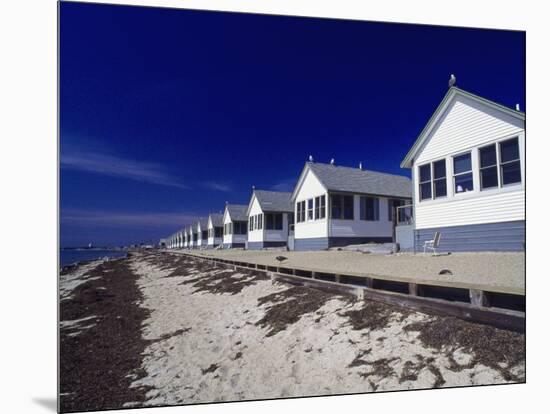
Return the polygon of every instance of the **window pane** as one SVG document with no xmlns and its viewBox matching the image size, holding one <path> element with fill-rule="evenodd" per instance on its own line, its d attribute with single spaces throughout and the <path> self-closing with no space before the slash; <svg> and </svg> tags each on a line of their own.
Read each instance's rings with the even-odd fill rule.
<svg viewBox="0 0 550 414">
<path fill-rule="evenodd" d="M 486 167 L 494 165 L 496 165 L 496 149 L 494 144 L 480 149 L 479 151 L 480 159 L 480 167 Z"/>
<path fill-rule="evenodd" d="M 430 164 L 426 165 L 420 166 L 419 171 L 420 169 L 420 182 L 428 181 L 432 179 L 431 178 Z"/>
<path fill-rule="evenodd" d="M 344 219 L 348 219 L 353 220 L 354 215 L 353 206 L 353 196 L 345 196 L 343 197 L 344 203 Z"/>
<path fill-rule="evenodd" d="M 458 176 L 455 177 L 455 192 L 457 193 L 461 193 L 474 190 L 473 189 L 473 184 L 472 173 L 468 173 L 466 174 L 462 174 Z"/>
<path fill-rule="evenodd" d="M 439 179 L 434 181 L 434 194 L 436 198 L 439 197 L 445 197 L 447 194 L 447 187 L 446 178 L 442 178 L 444 179 Z"/>
<path fill-rule="evenodd" d="M 470 171 L 471 169 L 471 156 L 469 152 L 468 154 L 464 154 L 453 158 L 454 164 L 454 174 L 458 174 L 464 172 Z"/>
<path fill-rule="evenodd" d="M 426 182 L 428 183 L 420 184 L 420 199 L 422 200 L 427 199 L 431 199 L 431 182 Z"/>
<path fill-rule="evenodd" d="M 501 162 L 506 162 L 519 159 L 519 150 L 517 137 L 509 140 L 501 142 L 500 145 L 500 154 Z"/>
<path fill-rule="evenodd" d="M 274 227 L 277 230 L 282 230 L 283 226 L 283 218 L 282 214 L 275 214 L 274 217 L 275 220 Z"/>
<path fill-rule="evenodd" d="M 481 189 L 485 189 L 494 187 L 498 186 L 497 167 L 495 166 L 493 167 L 492 167 L 481 169 L 480 173 Z"/>
<path fill-rule="evenodd" d="M 341 196 L 337 195 L 331 195 L 331 209 L 332 209 L 331 213 L 331 217 L 336 219 L 340 219 L 341 217 Z"/>
<path fill-rule="evenodd" d="M 433 166 L 434 174 L 434 179 L 442 178 L 446 176 L 446 169 L 445 160 L 439 160 L 441 161 L 434 162 Z"/>
<path fill-rule="evenodd" d="M 511 184 L 521 182 L 521 178 L 520 161 L 515 161 L 517 162 L 508 163 L 501 166 L 502 178 L 502 185 Z"/>
<path fill-rule="evenodd" d="M 366 206 L 367 200 L 366 202 L 366 197 L 360 197 L 360 220 L 366 220 Z"/>
</svg>

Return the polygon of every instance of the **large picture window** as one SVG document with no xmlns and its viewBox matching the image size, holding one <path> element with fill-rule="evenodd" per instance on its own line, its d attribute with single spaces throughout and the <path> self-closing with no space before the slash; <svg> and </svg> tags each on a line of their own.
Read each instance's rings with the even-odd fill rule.
<svg viewBox="0 0 550 414">
<path fill-rule="evenodd" d="M 379 221 L 379 199 L 375 197 L 360 197 L 360 219 L 368 221 Z"/>
<path fill-rule="evenodd" d="M 498 170 L 497 163 L 496 148 L 495 144 L 491 144 L 493 145 L 486 146 L 479 149 L 480 177 L 480 186 L 481 190 L 497 187 L 498 185 Z"/>
<path fill-rule="evenodd" d="M 353 196 L 349 195 L 332 194 L 330 199 L 331 201 L 331 218 L 336 219 L 354 220 L 354 215 Z"/>
<path fill-rule="evenodd" d="M 502 186 L 521 182 L 521 171 L 518 140 L 517 137 L 512 139 L 506 140 L 499 143 L 500 153 L 500 164 L 501 180 Z"/>
<path fill-rule="evenodd" d="M 448 196 L 447 195 L 446 168 L 446 163 L 445 158 L 431 163 L 420 166 L 419 171 L 419 196 L 421 201 L 423 200 Z"/>
<path fill-rule="evenodd" d="M 222 237 L 223 234 L 222 229 L 221 227 L 215 227 L 214 232 L 214 237 L 218 238 Z"/>
<path fill-rule="evenodd" d="M 468 192 L 473 190 L 472 166 L 471 159 L 471 153 L 466 153 L 453 157 L 454 190 L 456 194 Z"/>
</svg>

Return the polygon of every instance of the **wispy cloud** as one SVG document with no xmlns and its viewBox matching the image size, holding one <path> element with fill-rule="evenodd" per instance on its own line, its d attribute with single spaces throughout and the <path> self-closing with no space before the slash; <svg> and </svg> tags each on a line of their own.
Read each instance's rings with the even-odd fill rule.
<svg viewBox="0 0 550 414">
<path fill-rule="evenodd" d="M 181 213 L 177 212 L 159 213 L 121 212 L 113 212 L 97 210 L 69 209 L 63 209 L 60 214 L 60 218 L 61 224 L 72 225 L 83 227 L 87 227 L 92 226 L 106 228 L 135 228 L 133 229 L 174 227 L 174 229 L 185 226 L 197 221 L 200 216 L 192 213 Z"/>
<path fill-rule="evenodd" d="M 296 184 L 296 178 L 290 178 L 281 181 L 271 186 L 270 189 L 274 191 L 289 192 L 293 191 Z"/>
<path fill-rule="evenodd" d="M 122 178 L 159 185 L 170 186 L 182 189 L 188 189 L 189 187 L 171 174 L 167 173 L 164 167 L 160 164 L 123 158 L 107 154 L 94 152 L 80 152 L 76 153 L 61 154 L 61 167 L 63 168 Z"/>
<path fill-rule="evenodd" d="M 217 191 L 225 192 L 229 192 L 232 191 L 232 187 L 228 184 L 226 183 L 214 182 L 208 181 L 210 182 L 203 182 L 202 185 L 206 188 Z"/>
</svg>

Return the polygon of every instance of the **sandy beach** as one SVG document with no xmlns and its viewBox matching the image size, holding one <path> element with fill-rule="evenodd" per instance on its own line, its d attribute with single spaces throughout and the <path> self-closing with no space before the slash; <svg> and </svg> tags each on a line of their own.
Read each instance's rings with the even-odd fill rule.
<svg viewBox="0 0 550 414">
<path fill-rule="evenodd" d="M 130 254 L 128 258 L 93 263 L 71 270 L 61 277 L 61 374 L 62 410 L 149 406 L 349 393 L 525 382 L 525 335 L 447 317 L 435 316 L 348 296 L 274 282 L 263 274 L 252 271 L 236 271 L 178 254 L 153 251 Z M 90 371 L 76 382 L 72 372 Z M 108 382 L 109 390 L 103 388 L 102 382 Z"/>
</svg>

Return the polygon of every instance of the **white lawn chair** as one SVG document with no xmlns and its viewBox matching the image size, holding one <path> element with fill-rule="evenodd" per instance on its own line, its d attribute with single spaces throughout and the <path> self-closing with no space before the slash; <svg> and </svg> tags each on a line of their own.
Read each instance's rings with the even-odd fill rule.
<svg viewBox="0 0 550 414">
<path fill-rule="evenodd" d="M 427 249 L 432 250 L 434 256 L 435 255 L 437 254 L 437 249 L 439 246 L 441 237 L 441 233 L 438 231 L 436 231 L 433 240 L 429 240 L 424 242 L 424 252 L 425 254 Z"/>
</svg>

